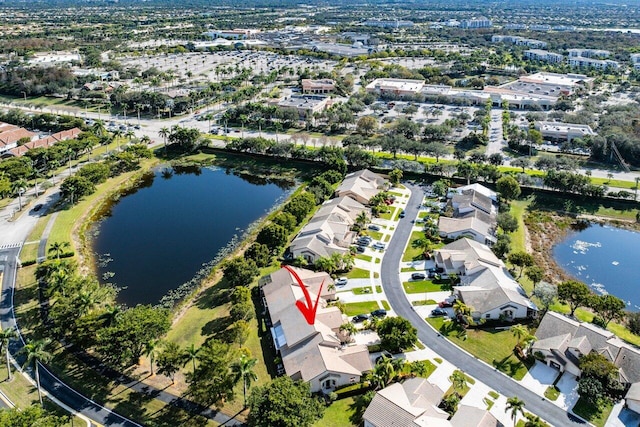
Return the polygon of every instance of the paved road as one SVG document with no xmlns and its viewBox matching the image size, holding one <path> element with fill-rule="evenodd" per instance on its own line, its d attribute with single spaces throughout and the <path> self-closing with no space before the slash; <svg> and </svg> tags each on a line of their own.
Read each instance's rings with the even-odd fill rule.
<svg viewBox="0 0 640 427">
<path fill-rule="evenodd" d="M 583 425 L 584 423 L 566 412 L 554 404 L 550 403 L 500 372 L 463 351 L 446 339 L 440 336 L 414 311 L 404 292 L 399 279 L 399 267 L 405 246 L 411 234 L 412 225 L 411 220 L 416 218 L 419 206 L 424 196 L 423 191 L 419 186 L 407 185 L 412 193 L 405 211 L 409 214 L 399 222 L 381 264 L 381 277 L 384 291 L 392 308 L 396 314 L 409 320 L 418 330 L 418 337 L 426 345 L 446 360 L 503 395 L 508 397 L 517 396 L 525 402 L 527 410 L 539 416 L 553 425 L 562 426 Z"/>
</svg>

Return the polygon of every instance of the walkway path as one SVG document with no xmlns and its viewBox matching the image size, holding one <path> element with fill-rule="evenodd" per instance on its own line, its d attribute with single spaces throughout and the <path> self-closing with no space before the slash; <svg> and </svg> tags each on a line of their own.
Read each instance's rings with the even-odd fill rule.
<svg viewBox="0 0 640 427">
<path fill-rule="evenodd" d="M 441 336 L 423 320 L 414 309 L 407 298 L 401 285 L 399 274 L 399 268 L 404 250 L 411 233 L 412 227 L 410 220 L 415 218 L 423 198 L 423 193 L 421 187 L 408 185 L 412 193 L 406 209 L 407 215 L 406 221 L 399 222 L 381 265 L 381 275 L 384 291 L 391 306 L 398 315 L 407 318 L 418 330 L 418 338 L 439 356 L 504 396 L 516 396 L 525 401 L 527 410 L 543 418 L 554 425 L 563 426 L 580 425 L 584 424 L 581 420 L 542 398 L 492 367 L 469 354 Z"/>
</svg>

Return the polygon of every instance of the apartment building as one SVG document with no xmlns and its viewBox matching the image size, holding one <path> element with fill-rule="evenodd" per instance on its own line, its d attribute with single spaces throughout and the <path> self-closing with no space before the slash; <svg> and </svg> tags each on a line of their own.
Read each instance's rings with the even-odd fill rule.
<svg viewBox="0 0 640 427">
<path fill-rule="evenodd" d="M 552 63 L 560 63 L 564 61 L 564 56 L 560 54 L 539 49 L 528 49 L 530 50 L 525 50 L 523 54 L 526 59 L 537 61 Z"/>
</svg>

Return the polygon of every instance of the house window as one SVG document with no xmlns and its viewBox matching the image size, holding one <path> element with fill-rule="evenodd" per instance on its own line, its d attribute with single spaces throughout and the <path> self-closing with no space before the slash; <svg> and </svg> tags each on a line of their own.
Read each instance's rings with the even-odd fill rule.
<svg viewBox="0 0 640 427">
<path fill-rule="evenodd" d="M 490 319 L 491 317 L 490 313 L 487 313 L 485 316 L 486 319 Z"/>
<path fill-rule="evenodd" d="M 323 380 L 322 387 L 324 389 L 332 389 L 336 387 L 336 383 L 335 379 L 328 379 L 324 381 Z"/>
</svg>

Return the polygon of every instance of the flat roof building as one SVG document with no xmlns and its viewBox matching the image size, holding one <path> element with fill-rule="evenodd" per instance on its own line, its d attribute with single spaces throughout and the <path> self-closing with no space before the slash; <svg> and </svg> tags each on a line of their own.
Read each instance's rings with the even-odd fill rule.
<svg viewBox="0 0 640 427">
<path fill-rule="evenodd" d="M 297 110 L 300 117 L 310 117 L 313 113 L 322 111 L 326 108 L 329 98 L 321 95 L 295 95 L 281 100 L 277 105 L 283 108 L 294 108 Z"/>
<path fill-rule="evenodd" d="M 414 95 L 420 93 L 424 86 L 425 82 L 424 80 L 403 79 L 379 78 L 368 84 L 366 87 L 367 92 L 376 93 L 380 95 L 394 95 L 400 97 Z"/>
<path fill-rule="evenodd" d="M 560 63 L 564 61 L 564 56 L 560 54 L 539 49 L 528 49 L 530 50 L 525 50 L 523 54 L 526 59 L 545 62 L 554 63 Z"/>
<path fill-rule="evenodd" d="M 576 138 L 582 138 L 586 136 L 595 136 L 596 134 L 588 125 L 557 122 L 537 121 L 534 125 L 536 130 L 540 131 L 543 137 L 555 141 L 565 141 L 570 142 Z"/>
<path fill-rule="evenodd" d="M 323 94 L 332 93 L 335 89 L 335 81 L 331 79 L 320 79 L 316 80 L 308 79 L 302 79 L 302 92 L 306 94 L 306 93 L 317 94 Z"/>
</svg>

